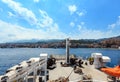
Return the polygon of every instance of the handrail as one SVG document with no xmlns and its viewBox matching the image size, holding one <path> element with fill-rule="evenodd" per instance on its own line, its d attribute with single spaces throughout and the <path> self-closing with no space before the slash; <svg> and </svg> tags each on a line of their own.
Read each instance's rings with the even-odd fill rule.
<svg viewBox="0 0 120 82">
<path fill-rule="evenodd" d="M 26 62 L 28 64 L 27 67 L 24 67 L 17 70 L 12 70 L 16 72 L 14 73 L 9 76 L 7 77 L 9 78 L 3 78 L 5 79 L 1 80 L 0 81 L 2 81 L 6 80 L 12 82 L 19 79 L 19 78 L 23 78 L 24 77 L 28 74 L 32 73 L 34 70 L 35 69 L 37 69 L 43 66 L 45 63 L 46 62 L 45 59 L 40 59 L 39 61 L 33 62 L 30 63 L 30 67 L 29 64 Z M 13 72 L 11 71 L 7 73 L 3 76 L 7 76 L 7 74 L 10 74 L 8 73 Z"/>
</svg>

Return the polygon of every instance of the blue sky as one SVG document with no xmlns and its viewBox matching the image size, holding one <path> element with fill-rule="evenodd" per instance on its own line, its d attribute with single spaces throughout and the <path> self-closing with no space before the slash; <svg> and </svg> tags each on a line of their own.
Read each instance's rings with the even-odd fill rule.
<svg viewBox="0 0 120 82">
<path fill-rule="evenodd" d="M 0 43 L 5 42 L 21 40 L 40 39 L 64 39 L 68 37 L 72 39 L 95 39 L 111 37 L 120 35 L 120 4 L 119 6 L 120 0 L 71 0 L 1 0 L 0 3 Z"/>
</svg>

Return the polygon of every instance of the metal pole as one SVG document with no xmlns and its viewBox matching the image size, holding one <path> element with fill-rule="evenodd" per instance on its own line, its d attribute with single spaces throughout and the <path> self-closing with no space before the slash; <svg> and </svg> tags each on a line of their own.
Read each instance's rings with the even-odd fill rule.
<svg viewBox="0 0 120 82">
<path fill-rule="evenodd" d="M 27 74 L 25 77 L 25 82 L 28 82 L 28 71 Z"/>
<path fill-rule="evenodd" d="M 45 82 L 47 82 L 47 55 L 45 58 Z"/>
<path fill-rule="evenodd" d="M 33 78 L 33 82 L 36 82 L 36 69 L 35 67 L 33 71 L 34 75 Z"/>
<path fill-rule="evenodd" d="M 44 80 L 45 78 L 44 82 L 47 82 L 47 58 L 48 54 L 40 54 L 40 56 L 43 60 L 43 57 L 45 59 L 44 68 L 45 74 L 43 75 L 45 76 Z"/>
<path fill-rule="evenodd" d="M 66 63 L 69 64 L 69 38 L 67 38 L 66 41 Z"/>
</svg>

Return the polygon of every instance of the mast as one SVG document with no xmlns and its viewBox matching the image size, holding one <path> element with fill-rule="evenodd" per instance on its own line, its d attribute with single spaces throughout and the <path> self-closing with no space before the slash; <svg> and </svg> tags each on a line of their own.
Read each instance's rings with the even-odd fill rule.
<svg viewBox="0 0 120 82">
<path fill-rule="evenodd" d="M 69 64 L 69 38 L 67 38 L 66 41 L 66 63 Z"/>
</svg>

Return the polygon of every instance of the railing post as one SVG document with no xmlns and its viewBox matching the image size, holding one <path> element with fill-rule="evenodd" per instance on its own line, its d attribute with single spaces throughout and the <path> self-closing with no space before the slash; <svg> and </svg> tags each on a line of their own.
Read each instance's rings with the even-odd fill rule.
<svg viewBox="0 0 120 82">
<path fill-rule="evenodd" d="M 45 62 L 43 66 L 44 70 L 44 74 L 45 72 L 44 76 L 45 76 L 44 82 L 47 82 L 47 62 L 48 54 L 44 53 L 46 54 L 40 54 L 40 59 L 45 59 Z"/>
</svg>

